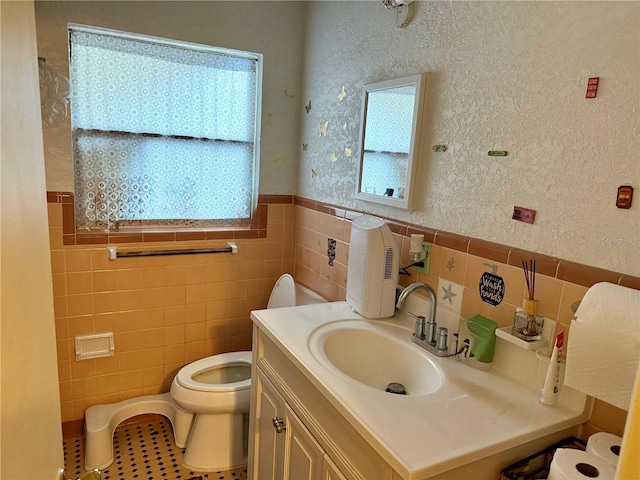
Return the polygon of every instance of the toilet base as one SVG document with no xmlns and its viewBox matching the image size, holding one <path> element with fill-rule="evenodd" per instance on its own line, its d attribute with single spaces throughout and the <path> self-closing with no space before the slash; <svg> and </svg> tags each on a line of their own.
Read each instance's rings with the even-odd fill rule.
<svg viewBox="0 0 640 480">
<path fill-rule="evenodd" d="M 247 454 L 244 419 L 244 413 L 209 414 L 196 414 L 186 445 L 182 465 L 194 472 L 202 472 L 227 470 L 246 465 L 247 461 Z"/>
</svg>

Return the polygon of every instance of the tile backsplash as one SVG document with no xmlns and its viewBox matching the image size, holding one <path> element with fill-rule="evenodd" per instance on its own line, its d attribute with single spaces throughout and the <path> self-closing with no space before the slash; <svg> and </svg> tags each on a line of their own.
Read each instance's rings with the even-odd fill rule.
<svg viewBox="0 0 640 480">
<path fill-rule="evenodd" d="M 226 239 L 236 241 L 238 253 L 207 254 L 108 259 L 102 237 L 97 244 L 70 244 L 63 240 L 65 226 L 64 195 L 50 195 L 48 207 L 60 389 L 63 422 L 81 422 L 86 408 L 94 404 L 115 402 L 140 395 L 167 392 L 177 369 L 194 360 L 221 352 L 250 349 L 252 327 L 249 315 L 251 310 L 265 307 L 275 280 L 283 273 L 293 271 L 294 206 L 290 196 L 261 198 L 263 206 L 268 208 L 268 224 L 264 215 L 264 238 L 243 238 L 233 232 L 227 233 Z M 115 339 L 115 356 L 75 361 L 75 336 L 113 331 Z M 118 242 L 120 250 L 195 248 L 226 246 L 225 238 L 207 240 L 203 236 L 201 240 L 168 241 Z"/>
<path fill-rule="evenodd" d="M 294 273 L 297 281 L 332 301 L 345 299 L 351 220 L 362 213 L 297 197 L 285 196 L 261 196 L 262 212 L 259 238 L 242 238 L 229 231 L 227 238 L 238 243 L 238 254 L 211 254 L 137 258 L 107 259 L 105 238 L 98 244 L 62 241 L 69 231 L 65 195 L 49 191 L 49 218 L 62 419 L 72 430 L 80 425 L 86 408 L 94 404 L 115 402 L 140 395 L 167 392 L 177 370 L 193 360 L 218 353 L 252 348 L 250 310 L 265 308 L 273 283 L 284 272 Z M 536 259 L 538 268 L 536 290 L 540 300 L 540 313 L 558 321 L 558 328 L 568 331 L 575 307 L 592 283 L 606 281 L 640 289 L 640 279 L 532 253 L 493 243 L 387 219 L 401 251 L 401 265 L 410 264 L 408 253 L 411 233 L 422 233 L 431 245 L 430 270 L 428 275 L 417 274 L 409 268 L 410 276 L 400 276 L 401 285 L 420 280 L 440 289 L 439 285 L 455 286 L 456 306 L 464 317 L 481 314 L 498 322 L 500 326 L 511 325 L 516 307 L 522 304 L 526 289 L 521 260 Z M 114 331 L 116 352 L 113 357 L 75 361 L 74 336 Z M 140 249 L 199 248 L 226 245 L 224 235 L 216 234 L 213 240 L 201 235 L 195 240 L 153 241 L 154 237 L 132 239 L 131 243 L 118 243 L 119 249 Z M 599 429 L 622 435 L 627 413 L 597 400 L 591 422 L 585 425 L 585 436 Z M 482 302 L 478 290 L 479 277 L 486 271 L 503 277 L 506 288 L 503 301 L 497 306 Z"/>
<path fill-rule="evenodd" d="M 537 264 L 536 290 L 540 303 L 539 314 L 558 321 L 558 328 L 569 334 L 569 328 L 576 306 L 591 285 L 603 281 L 619 284 L 640 290 L 639 278 L 574 263 L 493 243 L 386 219 L 401 250 L 401 265 L 411 264 L 408 255 L 411 234 L 420 232 L 431 245 L 430 271 L 428 275 L 416 274 L 413 268 L 408 269 L 410 276 L 399 276 L 399 283 L 404 286 L 416 281 L 425 282 L 438 289 L 438 300 L 442 300 L 450 286 L 456 293 L 462 287 L 462 299 L 456 298 L 456 307 L 465 318 L 480 314 L 497 322 L 501 327 L 511 325 L 516 308 L 521 306 L 526 296 L 526 286 L 522 266 L 522 260 L 535 259 Z M 295 275 L 297 280 L 331 300 L 345 299 L 351 220 L 362 213 L 302 198 L 295 197 Z M 584 437 L 596 431 L 603 430 L 622 436 L 626 412 L 596 399 L 591 421 L 584 426 Z M 491 272 L 503 278 L 505 286 L 504 300 L 496 307 L 481 300 L 479 292 L 479 280 L 484 272 Z M 326 246 L 328 237 L 336 240 L 336 256 L 333 266 L 329 265 Z"/>
</svg>

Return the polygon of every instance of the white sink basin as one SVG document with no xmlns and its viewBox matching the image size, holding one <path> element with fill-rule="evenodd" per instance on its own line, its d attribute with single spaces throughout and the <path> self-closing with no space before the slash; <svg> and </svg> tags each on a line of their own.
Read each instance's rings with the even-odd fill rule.
<svg viewBox="0 0 640 480">
<path fill-rule="evenodd" d="M 323 365 L 335 374 L 367 386 L 385 394 L 390 383 L 402 384 L 407 395 L 428 395 L 438 390 L 444 382 L 444 376 L 440 368 L 427 355 L 411 342 L 411 331 L 403 327 L 378 321 L 360 320 L 338 320 L 319 327 L 309 336 L 309 348 L 313 356 Z"/>
</svg>

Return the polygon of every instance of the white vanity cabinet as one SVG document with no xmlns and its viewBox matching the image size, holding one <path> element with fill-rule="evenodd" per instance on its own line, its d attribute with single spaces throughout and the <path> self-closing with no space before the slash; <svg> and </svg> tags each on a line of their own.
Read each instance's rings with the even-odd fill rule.
<svg viewBox="0 0 640 480">
<path fill-rule="evenodd" d="M 255 377 L 256 413 L 256 418 L 259 423 L 259 432 L 254 438 L 257 457 L 253 465 L 252 478 L 261 479 L 310 480 L 320 478 L 324 451 L 300 421 L 282 397 L 259 370 Z"/>
<path fill-rule="evenodd" d="M 251 404 L 248 478 L 255 480 L 281 479 L 286 480 L 356 480 L 393 479 L 393 473 L 390 467 L 361 437 L 282 352 L 254 326 L 254 360 L 252 382 L 253 386 Z"/>
</svg>

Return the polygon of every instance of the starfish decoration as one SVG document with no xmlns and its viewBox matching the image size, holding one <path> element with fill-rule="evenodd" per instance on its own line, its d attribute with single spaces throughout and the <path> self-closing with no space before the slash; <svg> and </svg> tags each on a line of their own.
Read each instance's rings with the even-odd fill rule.
<svg viewBox="0 0 640 480">
<path fill-rule="evenodd" d="M 442 298 L 443 302 L 445 300 L 449 300 L 449 301 L 452 306 L 452 301 L 453 297 L 455 297 L 458 295 L 456 293 L 452 292 L 452 284 L 450 284 L 448 288 L 441 287 L 444 292 L 444 296 Z"/>
</svg>

